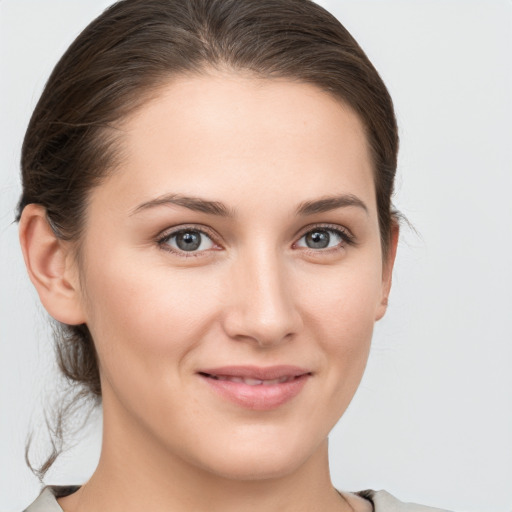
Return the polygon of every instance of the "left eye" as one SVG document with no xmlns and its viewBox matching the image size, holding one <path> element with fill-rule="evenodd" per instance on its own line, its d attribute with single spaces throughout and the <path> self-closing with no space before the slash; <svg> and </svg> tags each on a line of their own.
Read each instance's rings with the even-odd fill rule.
<svg viewBox="0 0 512 512">
<path fill-rule="evenodd" d="M 345 239 L 341 232 L 333 229 L 318 228 L 310 231 L 300 238 L 300 239 L 296 244 L 301 247 L 306 247 L 312 249 L 325 249 L 335 247 L 341 244 Z"/>
<path fill-rule="evenodd" d="M 185 229 L 171 234 L 165 237 L 160 243 L 165 244 L 178 251 L 189 252 L 201 251 L 211 249 L 214 245 L 214 243 L 208 235 L 201 231 L 193 229 Z"/>
</svg>

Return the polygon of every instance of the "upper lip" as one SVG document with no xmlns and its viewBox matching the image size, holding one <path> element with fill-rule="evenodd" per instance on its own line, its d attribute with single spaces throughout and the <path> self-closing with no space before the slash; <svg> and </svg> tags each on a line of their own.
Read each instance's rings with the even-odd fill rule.
<svg viewBox="0 0 512 512">
<path fill-rule="evenodd" d="M 286 377 L 296 377 L 312 373 L 308 370 L 297 366 L 287 365 L 279 365 L 267 367 L 261 367 L 250 365 L 243 366 L 227 366 L 212 368 L 200 369 L 197 373 L 215 376 L 235 377 L 251 379 L 266 380 L 271 380 Z"/>
</svg>

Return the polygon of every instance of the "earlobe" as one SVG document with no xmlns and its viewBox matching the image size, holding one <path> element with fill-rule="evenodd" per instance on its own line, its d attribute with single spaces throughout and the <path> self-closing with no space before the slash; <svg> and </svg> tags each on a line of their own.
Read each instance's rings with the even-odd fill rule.
<svg viewBox="0 0 512 512">
<path fill-rule="evenodd" d="M 383 317 L 387 309 L 389 296 L 392 282 L 392 276 L 399 238 L 399 225 L 397 221 L 394 221 L 391 228 L 391 236 L 388 251 L 383 267 L 381 301 L 377 308 L 375 320 L 378 321 Z"/>
<path fill-rule="evenodd" d="M 42 206 L 35 204 L 29 204 L 24 209 L 20 220 L 19 231 L 20 242 L 26 266 L 30 279 L 37 291 L 42 304 L 50 315 L 59 322 L 71 325 L 86 323 L 82 310 L 78 280 L 75 276 L 76 272 L 71 263 L 72 259 L 69 244 L 58 238 L 47 221 L 46 211 Z"/>
</svg>

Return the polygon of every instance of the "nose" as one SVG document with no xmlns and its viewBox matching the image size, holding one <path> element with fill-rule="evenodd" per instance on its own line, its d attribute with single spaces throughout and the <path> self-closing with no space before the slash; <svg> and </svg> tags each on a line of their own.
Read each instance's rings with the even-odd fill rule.
<svg viewBox="0 0 512 512">
<path fill-rule="evenodd" d="M 297 307 L 297 298 L 293 291 L 293 279 L 289 268 L 287 273 L 285 262 L 273 250 L 260 250 L 258 254 L 245 255 L 233 263 L 227 288 L 228 306 L 224 313 L 224 329 L 231 338 L 256 344 L 261 347 L 272 347 L 291 339 L 299 332 L 302 326 L 302 318 Z"/>
</svg>

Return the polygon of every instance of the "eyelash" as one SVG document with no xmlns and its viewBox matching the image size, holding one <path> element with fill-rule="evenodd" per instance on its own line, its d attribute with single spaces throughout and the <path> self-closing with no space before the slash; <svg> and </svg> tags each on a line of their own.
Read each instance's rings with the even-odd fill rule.
<svg viewBox="0 0 512 512">
<path fill-rule="evenodd" d="M 199 233 L 208 237 L 215 244 L 217 244 L 214 235 L 203 228 L 192 225 L 181 227 L 178 229 L 166 232 L 157 239 L 157 244 L 161 249 L 185 258 L 204 256 L 202 255 L 210 249 L 199 251 L 192 251 L 188 252 L 174 249 L 167 244 L 171 239 L 182 233 L 190 231 Z M 307 231 L 303 232 L 294 245 L 306 235 L 317 230 L 322 230 L 334 233 L 343 240 L 338 246 L 324 249 L 303 248 L 304 251 L 317 255 L 320 253 L 331 253 L 342 249 L 347 245 L 351 246 L 356 245 L 355 237 L 347 230 L 336 225 L 326 224 L 320 224 L 308 227 Z"/>
<path fill-rule="evenodd" d="M 341 241 L 337 246 L 321 249 L 317 249 L 305 247 L 301 249 L 308 253 L 317 255 L 323 253 L 327 253 L 331 254 L 346 248 L 346 246 L 352 246 L 356 245 L 356 240 L 353 234 L 347 229 L 336 225 L 328 224 L 318 224 L 307 228 L 307 230 L 302 232 L 301 236 L 299 237 L 298 241 L 305 237 L 307 234 L 317 231 L 325 231 L 332 233 L 340 237 Z"/>
<path fill-rule="evenodd" d="M 169 246 L 168 243 L 171 239 L 181 233 L 188 232 L 196 232 L 207 236 L 212 242 L 216 244 L 215 238 L 212 233 L 210 233 L 206 230 L 193 225 L 185 226 L 178 229 L 166 232 L 162 236 L 157 239 L 157 243 L 162 250 L 172 253 L 184 258 L 199 257 L 209 250 L 189 252 L 185 251 L 179 251 Z"/>
</svg>

